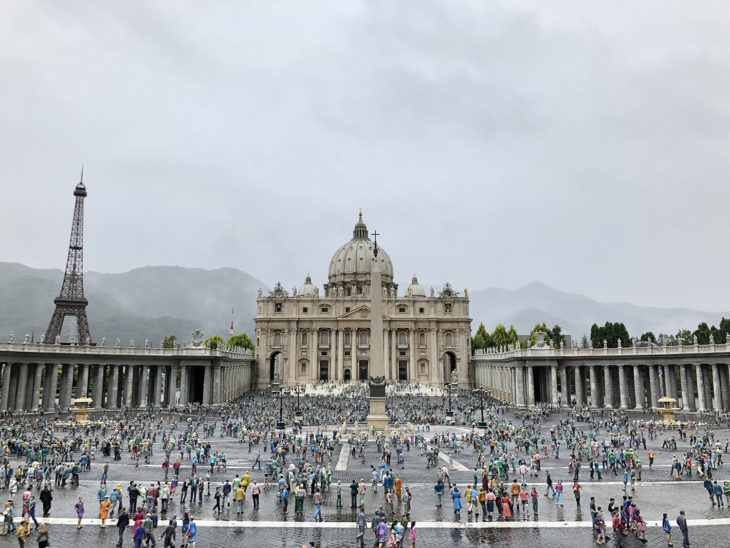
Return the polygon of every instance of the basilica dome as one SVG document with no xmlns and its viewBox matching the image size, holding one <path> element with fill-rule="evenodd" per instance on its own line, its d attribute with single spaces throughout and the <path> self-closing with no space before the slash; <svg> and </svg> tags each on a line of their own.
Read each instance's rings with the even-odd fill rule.
<svg viewBox="0 0 730 548">
<path fill-rule="evenodd" d="M 334 254 L 330 262 L 328 275 L 330 284 L 335 284 L 357 280 L 368 281 L 372 270 L 372 263 L 375 259 L 374 252 L 374 243 L 370 240 L 367 228 L 362 219 L 362 213 L 360 213 L 358 221 L 353 231 L 353 238 L 338 249 Z M 393 279 L 393 266 L 388 254 L 378 245 L 378 255 L 377 259 L 380 263 L 383 282 L 390 283 Z"/>
<path fill-rule="evenodd" d="M 418 282 L 415 274 L 410 284 L 406 291 L 406 297 L 425 297 L 426 295 L 425 291 L 422 286 Z"/>
</svg>

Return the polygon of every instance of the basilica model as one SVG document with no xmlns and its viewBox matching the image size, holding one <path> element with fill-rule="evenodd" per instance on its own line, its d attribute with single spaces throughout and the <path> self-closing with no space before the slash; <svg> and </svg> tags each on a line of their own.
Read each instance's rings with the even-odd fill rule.
<svg viewBox="0 0 730 548">
<path fill-rule="evenodd" d="M 330 261 L 328 281 L 322 294 L 307 275 L 304 285 L 290 293 L 279 284 L 266 296 L 258 292 L 255 340 L 257 370 L 256 379 L 257 388 L 264 389 L 273 385 L 289 386 L 321 380 L 346 382 L 357 379 L 367 380 L 370 360 L 370 278 L 374 259 L 373 244 L 360 214 L 351 239 L 337 250 Z M 414 276 L 404 295 L 398 295 L 398 285 L 394 282 L 393 265 L 387 253 L 378 245 L 383 285 L 384 362 L 387 380 L 400 380 L 440 386 L 453 382 L 462 387 L 469 387 L 470 333 L 469 303 L 467 291 L 461 297 L 447 282 L 437 296 L 432 288 L 428 296 Z"/>
</svg>

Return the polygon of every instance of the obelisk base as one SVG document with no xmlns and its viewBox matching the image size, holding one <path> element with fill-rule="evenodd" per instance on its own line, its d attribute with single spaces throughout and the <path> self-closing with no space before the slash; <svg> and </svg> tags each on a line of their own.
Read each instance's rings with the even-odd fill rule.
<svg viewBox="0 0 730 548">
<path fill-rule="evenodd" d="M 367 418 L 367 424 L 369 430 L 373 428 L 381 432 L 386 430 L 388 426 L 389 420 L 386 414 L 385 409 L 386 400 L 385 397 L 369 397 L 370 409 Z"/>
</svg>

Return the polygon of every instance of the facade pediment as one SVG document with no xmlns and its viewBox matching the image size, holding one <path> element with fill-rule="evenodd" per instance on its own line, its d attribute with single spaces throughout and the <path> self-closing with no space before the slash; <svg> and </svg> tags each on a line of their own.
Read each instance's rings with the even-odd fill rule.
<svg viewBox="0 0 730 548">
<path fill-rule="evenodd" d="M 361 305 L 349 311 L 338 316 L 337 317 L 338 320 L 345 320 L 349 319 L 356 320 L 370 320 L 371 316 L 371 307 L 366 305 Z M 387 320 L 391 319 L 390 317 L 384 314 L 382 319 Z"/>
</svg>

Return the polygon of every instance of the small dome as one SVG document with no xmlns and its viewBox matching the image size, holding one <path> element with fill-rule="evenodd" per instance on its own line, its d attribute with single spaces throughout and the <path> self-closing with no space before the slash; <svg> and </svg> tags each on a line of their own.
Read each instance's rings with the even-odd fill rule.
<svg viewBox="0 0 730 548">
<path fill-rule="evenodd" d="M 412 279 L 411 283 L 407 289 L 405 296 L 408 297 L 425 297 L 426 295 L 425 291 L 419 283 L 415 275 Z"/>
<path fill-rule="evenodd" d="M 311 277 L 308 275 L 305 280 L 305 283 L 299 288 L 298 293 L 299 296 L 316 296 L 317 291 L 315 286 L 312 284 Z"/>
</svg>

